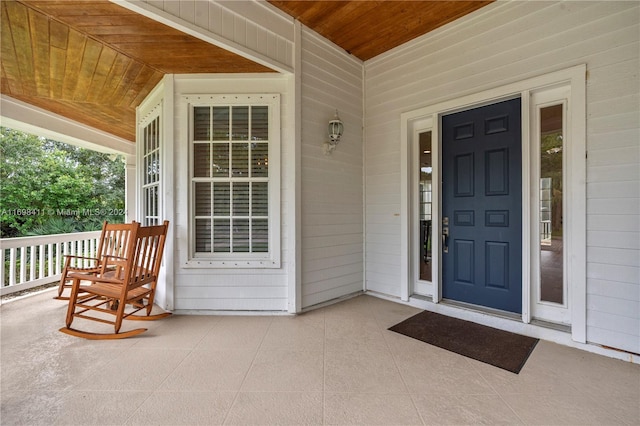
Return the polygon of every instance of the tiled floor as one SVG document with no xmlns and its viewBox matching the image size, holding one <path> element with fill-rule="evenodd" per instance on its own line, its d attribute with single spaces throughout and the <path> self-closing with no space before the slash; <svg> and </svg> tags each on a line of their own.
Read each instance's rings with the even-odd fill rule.
<svg viewBox="0 0 640 426">
<path fill-rule="evenodd" d="M 365 424 L 369 425 L 472 424 L 598 424 L 640 424 L 640 366 L 541 341 L 518 376 L 385 330 L 418 310 L 365 295 L 295 317 L 175 316 L 148 324 L 150 330 L 137 337 L 116 341 L 87 341 L 57 332 L 64 322 L 65 302 L 52 300 L 51 291 L 1 306 L 1 425 L 104 424 L 196 425 L 233 424 Z"/>
</svg>

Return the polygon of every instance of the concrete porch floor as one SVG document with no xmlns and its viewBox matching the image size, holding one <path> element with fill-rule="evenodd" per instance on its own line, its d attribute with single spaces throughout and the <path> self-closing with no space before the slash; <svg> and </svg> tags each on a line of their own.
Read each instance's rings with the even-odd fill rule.
<svg viewBox="0 0 640 426">
<path fill-rule="evenodd" d="M 1 333 L 1 425 L 105 425 L 324 424 L 410 425 L 433 424 L 486 424 L 607 425 L 640 423 L 640 366 L 543 341 L 538 344 L 519 376 L 385 330 L 419 310 L 365 295 L 294 317 L 274 316 L 177 316 L 142 325 L 150 329 L 138 337 L 115 341 L 90 341 L 61 334 L 67 303 L 53 299 L 50 291 L 3 304 L 0 309 Z"/>
</svg>

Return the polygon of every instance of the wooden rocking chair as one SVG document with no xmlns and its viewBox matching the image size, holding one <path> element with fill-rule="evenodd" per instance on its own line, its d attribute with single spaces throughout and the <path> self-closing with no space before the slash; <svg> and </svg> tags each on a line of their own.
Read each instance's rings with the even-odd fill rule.
<svg viewBox="0 0 640 426">
<path fill-rule="evenodd" d="M 96 257 L 89 257 L 78 255 L 68 255 L 67 254 L 58 289 L 58 294 L 54 299 L 65 300 L 69 300 L 69 296 L 63 296 L 64 289 L 71 289 L 72 285 L 72 280 L 68 275 L 73 273 L 94 274 L 100 273 L 102 269 L 101 262 L 104 256 L 119 257 L 123 256 L 129 240 L 132 227 L 131 224 L 111 224 L 105 221 L 103 225 L 101 235 L 98 241 L 98 245 L 96 253 Z"/>
<path fill-rule="evenodd" d="M 168 220 L 162 225 L 142 227 L 136 222 L 131 223 L 131 237 L 125 251 L 124 256 L 102 256 L 100 273 L 72 273 L 68 275 L 72 282 L 72 287 L 66 319 L 66 327 L 59 330 L 70 335 L 91 339 L 116 339 L 134 336 L 148 330 L 143 328 L 120 332 L 123 320 L 155 320 L 169 316 L 169 312 L 151 315 L 157 282 L 168 226 Z M 114 333 L 95 333 L 71 328 L 74 318 L 81 318 L 114 325 Z M 109 319 L 110 315 L 116 316 L 113 320 Z M 136 313 L 143 311 L 141 315 Z"/>
</svg>

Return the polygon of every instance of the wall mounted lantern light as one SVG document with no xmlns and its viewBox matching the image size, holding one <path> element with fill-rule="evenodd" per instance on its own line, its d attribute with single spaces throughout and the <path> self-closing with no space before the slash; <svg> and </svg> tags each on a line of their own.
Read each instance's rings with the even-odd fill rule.
<svg viewBox="0 0 640 426">
<path fill-rule="evenodd" d="M 331 154 L 338 144 L 343 133 L 344 127 L 343 123 L 340 119 L 338 115 L 338 111 L 336 109 L 335 115 L 333 119 L 329 121 L 328 127 L 329 141 L 324 142 L 324 154 L 327 155 Z"/>
</svg>

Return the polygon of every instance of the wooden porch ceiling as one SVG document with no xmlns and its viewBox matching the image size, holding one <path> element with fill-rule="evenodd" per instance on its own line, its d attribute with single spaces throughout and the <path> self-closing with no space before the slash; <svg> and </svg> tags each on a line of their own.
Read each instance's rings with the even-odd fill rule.
<svg viewBox="0 0 640 426">
<path fill-rule="evenodd" d="M 493 2 L 495 0 L 447 1 L 443 0 L 429 1 L 380 0 L 376 1 L 350 0 L 307 1 L 268 0 L 271 4 L 292 16 L 361 60 L 365 61 L 442 26 Z"/>
<path fill-rule="evenodd" d="M 106 0 L 2 0 L 1 64 L 2 68 L 1 93 L 131 141 L 135 141 L 135 109 L 166 74 L 274 72 L 266 67 L 129 10 Z"/>
<path fill-rule="evenodd" d="M 135 109 L 165 74 L 274 72 L 271 69 L 131 11 L 107 0 L 1 0 L 1 93 L 41 108 L 131 141 L 135 141 Z M 494 0 L 460 1 L 292 1 L 269 0 L 271 4 L 300 21 L 362 60 L 366 60 L 452 21 L 489 3 Z"/>
</svg>

